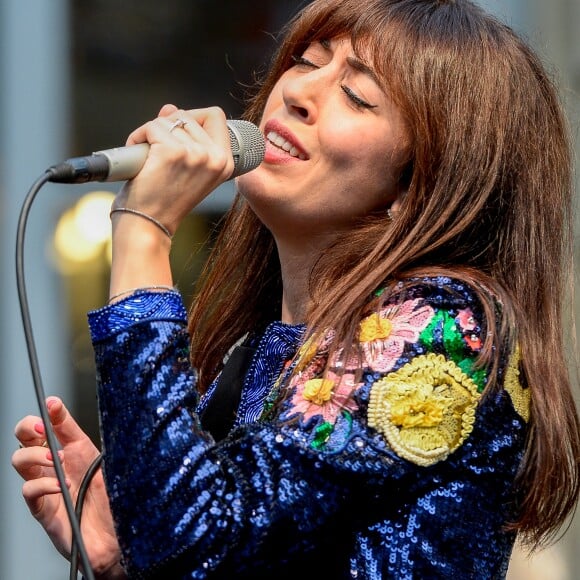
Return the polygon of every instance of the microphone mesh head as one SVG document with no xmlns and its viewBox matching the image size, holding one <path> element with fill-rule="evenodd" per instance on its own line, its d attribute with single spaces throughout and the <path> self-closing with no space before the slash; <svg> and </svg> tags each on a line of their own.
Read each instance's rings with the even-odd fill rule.
<svg viewBox="0 0 580 580">
<path fill-rule="evenodd" d="M 241 120 L 228 120 L 227 123 L 229 131 L 230 144 L 234 161 L 234 170 L 230 179 L 248 172 L 256 168 L 263 160 L 265 152 L 265 143 L 263 135 L 257 126 L 249 121 Z"/>
</svg>

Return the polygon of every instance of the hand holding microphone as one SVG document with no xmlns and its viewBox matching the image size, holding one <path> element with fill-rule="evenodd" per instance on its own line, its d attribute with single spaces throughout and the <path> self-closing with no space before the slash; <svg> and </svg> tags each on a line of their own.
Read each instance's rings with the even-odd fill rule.
<svg viewBox="0 0 580 580">
<path fill-rule="evenodd" d="M 72 158 L 49 169 L 50 181 L 62 183 L 82 183 L 90 181 L 126 181 L 112 205 L 115 211 L 126 211 L 147 217 L 170 237 L 176 230 L 183 218 L 212 191 L 223 182 L 243 174 L 257 167 L 263 161 L 265 146 L 264 139 L 258 127 L 248 121 L 238 120 L 226 120 L 223 111 L 216 107 L 184 111 L 172 105 L 164 105 L 157 118 L 141 126 L 130 135 L 126 146 L 97 152 L 89 156 Z"/>
<path fill-rule="evenodd" d="M 89 156 L 71 158 L 58 165 L 53 166 L 49 169 L 53 174 L 49 181 L 63 183 L 82 183 L 92 181 L 122 181 L 134 178 L 142 168 L 145 163 L 150 147 L 147 142 L 135 145 L 115 148 L 96 152 Z M 236 177 L 254 169 L 262 162 L 264 155 L 264 139 L 259 129 L 252 122 L 241 120 L 228 120 L 227 122 L 234 165 L 234 171 L 229 179 Z"/>
</svg>

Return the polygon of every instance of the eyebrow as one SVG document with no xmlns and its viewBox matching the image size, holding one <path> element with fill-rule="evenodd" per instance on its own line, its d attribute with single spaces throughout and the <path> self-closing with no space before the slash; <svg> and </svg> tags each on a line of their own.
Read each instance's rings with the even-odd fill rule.
<svg viewBox="0 0 580 580">
<path fill-rule="evenodd" d="M 382 86 L 379 78 L 375 71 L 369 66 L 362 61 L 356 58 L 352 57 L 347 57 L 346 60 L 349 65 L 355 70 L 364 74 L 369 77 L 379 86 Z M 331 50 L 331 42 L 326 39 L 321 39 L 319 42 L 321 46 L 327 50 Z"/>
<path fill-rule="evenodd" d="M 346 60 L 349 65 L 354 69 L 368 76 L 379 86 L 381 85 L 379 78 L 373 69 L 358 59 L 351 57 L 347 57 Z"/>
</svg>

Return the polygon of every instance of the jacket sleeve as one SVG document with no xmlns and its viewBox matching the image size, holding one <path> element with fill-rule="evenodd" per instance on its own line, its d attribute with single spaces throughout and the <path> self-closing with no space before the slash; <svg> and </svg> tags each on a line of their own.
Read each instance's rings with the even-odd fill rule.
<svg viewBox="0 0 580 580">
<path fill-rule="evenodd" d="M 202 429 L 196 413 L 195 371 L 189 366 L 185 311 L 177 293 L 140 294 L 88 314 L 96 359 L 105 477 L 124 561 L 130 577 L 141 578 L 160 576 L 205 578 L 211 570 L 247 570 L 265 565 L 268 559 L 284 562 L 317 544 L 321 530 L 348 529 L 370 548 L 385 542 L 385 533 L 377 540 L 372 523 L 394 521 L 403 504 L 411 513 L 443 480 L 468 502 L 485 496 L 495 529 L 508 515 L 495 508 L 506 501 L 521 455 L 526 424 L 514 410 L 513 397 L 522 397 L 515 368 L 511 372 L 514 396 L 503 390 L 482 400 L 488 370 L 475 364 L 481 344 L 481 312 L 470 291 L 451 291 L 441 286 L 420 285 L 403 300 L 384 304 L 361 322 L 359 340 L 362 356 L 340 360 L 340 350 L 324 378 L 321 371 L 327 361 L 327 344 L 305 345 L 297 358 L 288 394 L 279 405 L 273 395 L 261 421 L 237 428 L 218 444 Z M 421 515 L 434 510 L 435 496 L 429 505 L 421 504 Z"/>
</svg>

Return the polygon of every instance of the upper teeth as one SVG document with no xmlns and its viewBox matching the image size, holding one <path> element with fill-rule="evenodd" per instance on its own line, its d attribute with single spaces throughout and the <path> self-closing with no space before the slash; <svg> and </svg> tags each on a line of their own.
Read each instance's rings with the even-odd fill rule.
<svg viewBox="0 0 580 580">
<path fill-rule="evenodd" d="M 273 144 L 287 152 L 292 156 L 303 160 L 307 157 L 303 154 L 287 140 L 275 132 L 271 130 L 266 136 L 268 140 Z"/>
</svg>

